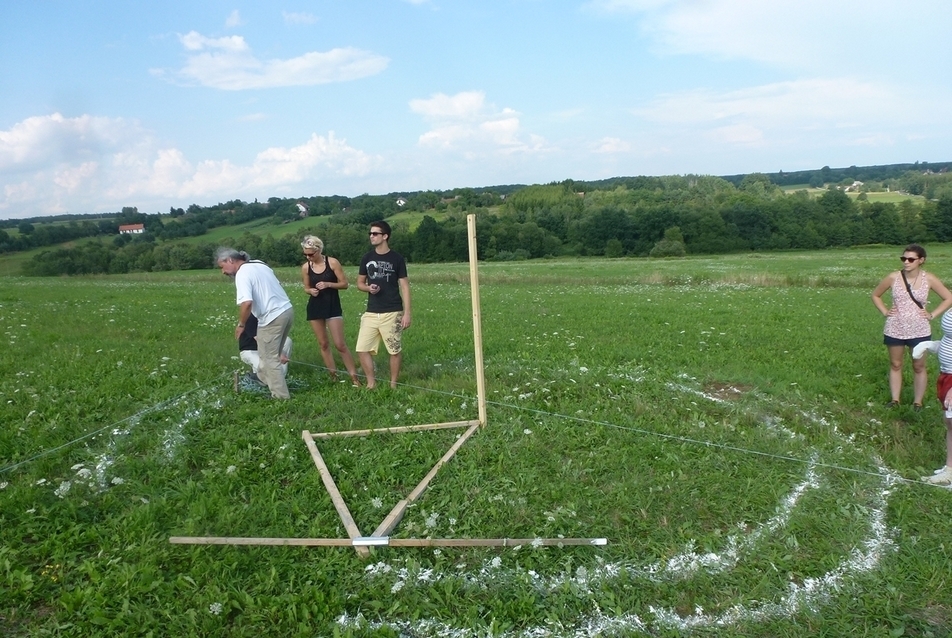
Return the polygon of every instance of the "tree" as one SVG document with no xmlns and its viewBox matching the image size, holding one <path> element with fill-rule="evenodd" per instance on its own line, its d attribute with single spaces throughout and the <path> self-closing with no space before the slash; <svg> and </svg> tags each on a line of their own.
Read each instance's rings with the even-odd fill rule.
<svg viewBox="0 0 952 638">
<path fill-rule="evenodd" d="M 651 257 L 683 257 L 686 253 L 686 249 L 683 236 L 679 227 L 676 226 L 666 229 L 663 239 L 656 243 L 648 255 Z"/>
<path fill-rule="evenodd" d="M 20 234 L 28 236 L 34 233 L 35 228 L 34 225 L 28 222 L 24 221 L 18 225 L 18 230 Z"/>
</svg>

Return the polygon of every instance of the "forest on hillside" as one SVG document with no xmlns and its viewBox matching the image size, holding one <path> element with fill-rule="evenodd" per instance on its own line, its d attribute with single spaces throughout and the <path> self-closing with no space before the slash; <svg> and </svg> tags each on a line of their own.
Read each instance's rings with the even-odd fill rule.
<svg viewBox="0 0 952 638">
<path fill-rule="evenodd" d="M 267 203 L 232 201 L 214 206 L 172 210 L 166 215 L 148 215 L 129 207 L 110 219 L 35 225 L 22 221 L 13 237 L 0 228 L 0 251 L 51 245 L 37 242 L 97 237 L 72 247 L 40 252 L 25 264 L 26 275 L 86 274 L 212 268 L 212 255 L 218 244 L 229 244 L 277 267 L 300 264 L 300 236 L 308 232 L 322 236 L 328 253 L 353 266 L 367 249 L 366 228 L 368 223 L 406 211 L 424 212 L 423 222 L 411 230 L 406 223 L 395 223 L 391 246 L 415 263 L 467 260 L 466 213 L 476 213 L 480 259 L 513 260 L 576 255 L 669 257 L 683 255 L 917 242 L 952 241 L 952 175 L 943 164 L 926 169 L 918 166 L 881 181 L 861 181 L 846 176 L 815 197 L 804 190 L 786 193 L 769 174 L 749 174 L 735 181 L 713 176 L 633 177 L 585 183 L 570 180 L 546 185 L 522 186 L 353 197 L 271 198 Z M 201 236 L 211 229 L 270 217 L 275 223 L 298 219 L 304 206 L 308 216 L 326 218 L 322 224 L 298 233 L 261 237 L 244 232 L 215 243 L 184 243 L 176 239 Z M 867 194 L 885 190 L 926 197 L 894 203 L 870 202 Z M 119 224 L 144 223 L 143 235 L 117 235 Z M 848 188 L 861 191 L 855 200 L 844 191 Z"/>
</svg>

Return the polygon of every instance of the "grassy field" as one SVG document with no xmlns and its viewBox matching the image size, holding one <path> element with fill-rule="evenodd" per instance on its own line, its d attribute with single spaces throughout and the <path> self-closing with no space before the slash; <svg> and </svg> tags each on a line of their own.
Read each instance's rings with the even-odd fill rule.
<svg viewBox="0 0 952 638">
<path fill-rule="evenodd" d="M 934 394 L 923 412 L 889 409 L 881 319 L 868 298 L 873 285 L 898 263 L 898 247 L 668 260 L 567 260 L 482 264 L 479 275 L 489 420 L 441 471 L 392 534 L 399 538 L 608 538 L 605 547 L 375 548 L 369 561 L 347 548 L 170 545 L 170 536 L 342 537 L 346 535 L 300 433 L 435 423 L 477 418 L 472 321 L 466 264 L 410 266 L 415 321 L 405 336 L 404 372 L 398 389 L 360 390 L 329 380 L 307 322 L 296 269 L 279 270 L 297 310 L 288 402 L 274 402 L 254 391 L 233 392 L 235 295 L 232 282 L 212 271 L 46 279 L 5 278 L 0 286 L 0 324 L 6 344 L 0 358 L 0 399 L 5 403 L 0 438 L 0 634 L 12 636 L 681 636 L 948 636 L 952 630 L 949 548 L 952 491 L 918 481 L 942 463 L 944 428 Z M 454 442 L 460 430 L 330 439 L 318 445 L 362 533 L 369 534 Z M 342 294 L 349 343 L 353 345 L 364 296 L 353 289 Z M 929 269 L 948 281 L 952 246 L 930 246 Z M 386 357 L 377 366 L 386 380 Z"/>
<path fill-rule="evenodd" d="M 897 192 L 866 192 L 869 203 L 892 203 L 896 204 L 908 200 L 921 205 L 926 201 L 923 196 Z M 790 194 L 797 191 L 804 190 L 813 197 L 818 197 L 827 191 L 827 187 L 819 188 L 812 188 L 805 184 L 804 185 L 786 186 L 782 187 L 783 192 Z M 856 201 L 861 192 L 851 191 L 846 194 Z"/>
</svg>

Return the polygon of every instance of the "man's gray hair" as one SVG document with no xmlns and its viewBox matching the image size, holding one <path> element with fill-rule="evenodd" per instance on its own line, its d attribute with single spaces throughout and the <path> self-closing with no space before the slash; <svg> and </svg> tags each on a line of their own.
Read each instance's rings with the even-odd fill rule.
<svg viewBox="0 0 952 638">
<path fill-rule="evenodd" d="M 216 265 L 224 261 L 230 260 L 235 261 L 249 261 L 250 257 L 246 251 L 239 251 L 229 247 L 219 247 L 215 253 L 215 261 Z"/>
</svg>

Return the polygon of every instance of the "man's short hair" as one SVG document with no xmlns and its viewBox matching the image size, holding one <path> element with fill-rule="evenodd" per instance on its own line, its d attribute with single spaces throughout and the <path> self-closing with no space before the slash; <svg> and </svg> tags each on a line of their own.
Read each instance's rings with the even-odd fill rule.
<svg viewBox="0 0 952 638">
<path fill-rule="evenodd" d="M 250 258 L 248 254 L 244 251 L 239 251 L 233 248 L 227 247 L 219 247 L 215 253 L 215 261 L 216 265 L 224 261 L 230 260 L 235 261 L 248 261 Z"/>
<path fill-rule="evenodd" d="M 390 225 L 384 221 L 375 221 L 370 224 L 370 228 L 376 227 L 380 228 L 383 233 L 389 237 L 391 236 L 392 232 Z"/>
</svg>

